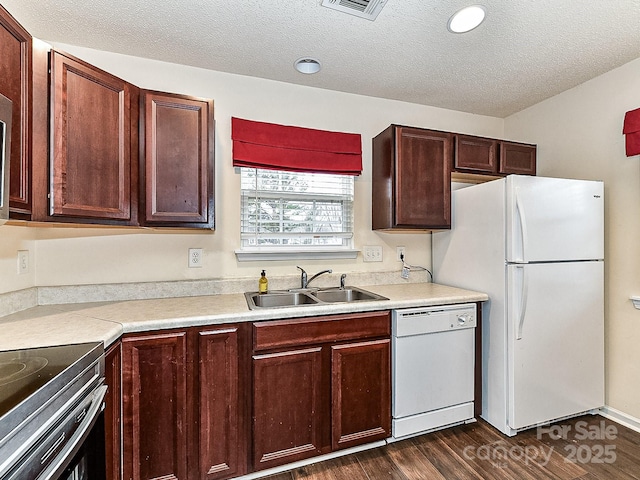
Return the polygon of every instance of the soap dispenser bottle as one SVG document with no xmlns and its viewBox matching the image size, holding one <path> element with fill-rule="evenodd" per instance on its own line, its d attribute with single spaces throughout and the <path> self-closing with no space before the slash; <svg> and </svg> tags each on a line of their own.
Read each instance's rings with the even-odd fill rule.
<svg viewBox="0 0 640 480">
<path fill-rule="evenodd" d="M 262 294 L 267 293 L 268 289 L 268 280 L 266 276 L 265 270 L 262 270 L 260 279 L 259 280 L 259 293 Z"/>
</svg>

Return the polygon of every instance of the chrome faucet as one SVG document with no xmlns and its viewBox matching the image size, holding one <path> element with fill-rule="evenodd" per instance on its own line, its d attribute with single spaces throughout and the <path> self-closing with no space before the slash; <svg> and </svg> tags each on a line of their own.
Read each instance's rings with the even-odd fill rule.
<svg viewBox="0 0 640 480">
<path fill-rule="evenodd" d="M 347 275 L 346 274 L 342 274 L 340 278 L 340 289 L 343 290 L 344 290 L 345 286 L 345 280 Z"/>
<path fill-rule="evenodd" d="M 319 272 L 314 275 L 309 279 L 308 280 L 307 272 L 302 268 L 298 266 L 296 267 L 301 270 L 301 288 L 304 289 L 308 288 L 309 283 L 319 276 L 325 273 L 332 273 L 331 269 L 324 270 Z"/>
</svg>

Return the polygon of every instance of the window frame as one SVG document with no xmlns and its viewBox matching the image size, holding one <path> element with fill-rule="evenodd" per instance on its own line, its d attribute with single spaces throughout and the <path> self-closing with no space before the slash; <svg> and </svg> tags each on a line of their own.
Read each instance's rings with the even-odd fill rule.
<svg viewBox="0 0 640 480">
<path fill-rule="evenodd" d="M 354 176 L 343 176 L 351 179 L 350 193 L 344 191 L 333 194 L 298 192 L 286 192 L 277 188 L 272 190 L 259 190 L 257 184 L 259 176 L 274 172 L 279 172 L 285 174 L 297 174 L 283 170 L 267 170 L 243 167 L 236 167 L 236 171 L 240 176 L 241 185 L 240 192 L 240 225 L 241 247 L 234 252 L 240 261 L 302 259 L 341 258 L 355 259 L 359 252 L 353 248 L 355 230 L 354 219 L 355 182 Z M 343 245 L 309 244 L 295 243 L 288 245 L 250 245 L 248 239 L 255 238 L 257 244 L 263 235 L 243 230 L 247 221 L 247 203 L 252 199 L 267 198 L 277 201 L 298 200 L 302 203 L 311 202 L 315 204 L 311 210 L 315 217 L 307 225 L 311 227 L 311 231 L 292 233 L 275 232 L 271 238 L 283 241 L 289 239 L 295 242 L 299 242 L 303 239 L 314 238 L 319 241 L 322 237 L 340 239 Z M 329 203 L 338 201 L 343 209 L 348 205 L 347 219 L 342 221 L 339 225 L 350 227 L 350 231 L 337 232 L 333 235 L 329 232 L 321 232 L 313 231 L 317 225 L 315 216 L 317 212 L 315 202 Z M 256 190 L 251 190 L 242 187 L 244 175 L 243 170 L 255 170 L 256 178 Z M 311 174 L 300 171 L 300 175 L 329 175 L 333 177 L 344 177 L 338 174 Z M 334 178 L 329 181 L 339 183 L 339 179 Z M 286 224 L 281 212 L 280 216 L 282 223 Z M 258 224 L 253 227 L 258 229 Z"/>
</svg>

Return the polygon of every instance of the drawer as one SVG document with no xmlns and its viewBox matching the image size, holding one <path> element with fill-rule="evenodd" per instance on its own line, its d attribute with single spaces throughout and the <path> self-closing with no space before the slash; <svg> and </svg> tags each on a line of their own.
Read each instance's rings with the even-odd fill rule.
<svg viewBox="0 0 640 480">
<path fill-rule="evenodd" d="M 389 311 L 340 315 L 291 319 L 260 322 L 253 323 L 253 339 L 254 351 L 274 349 L 296 346 L 380 337 L 389 337 L 391 324 Z"/>
</svg>

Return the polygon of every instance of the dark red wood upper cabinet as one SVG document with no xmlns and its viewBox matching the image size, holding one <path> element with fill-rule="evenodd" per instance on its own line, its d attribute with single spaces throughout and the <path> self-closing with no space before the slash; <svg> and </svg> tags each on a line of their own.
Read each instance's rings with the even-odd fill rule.
<svg viewBox="0 0 640 480">
<path fill-rule="evenodd" d="M 450 229 L 450 207 L 451 171 L 453 148 L 453 136 L 452 133 L 392 125 L 373 139 L 372 225 L 373 229 Z"/>
<path fill-rule="evenodd" d="M 50 97 L 52 129 L 51 160 L 51 194 L 50 215 L 63 217 L 116 220 L 126 224 L 135 223 L 132 213 L 132 197 L 137 197 L 137 188 L 132 196 L 131 102 L 133 97 L 137 100 L 137 88 L 118 78 L 89 64 L 52 50 L 51 57 L 51 86 Z"/>
<path fill-rule="evenodd" d="M 32 69 L 31 65 L 32 49 L 32 37 L 0 4 L 0 93 L 12 101 L 12 124 L 10 164 L 10 194 L 9 205 L 11 218 L 30 219 L 32 204 L 31 177 L 31 149 Z"/>
<path fill-rule="evenodd" d="M 536 175 L 536 157 L 537 149 L 536 145 L 507 142 L 504 141 L 500 143 L 500 166 L 499 173 L 506 174 L 513 174 Z"/>
<path fill-rule="evenodd" d="M 455 134 L 455 143 L 454 169 L 460 171 L 483 172 L 496 174 L 498 170 L 498 141 L 493 139 Z"/>
<path fill-rule="evenodd" d="M 465 135 L 455 134 L 455 149 L 453 170 L 457 172 L 486 175 L 502 176 L 512 174 L 536 175 L 536 145 L 513 142 Z"/>
<path fill-rule="evenodd" d="M 214 178 L 214 111 L 213 100 L 160 92 L 141 90 L 141 118 L 140 158 L 144 160 L 141 170 L 142 206 L 141 219 L 143 224 L 165 226 L 181 226 L 199 228 L 213 228 L 214 212 L 213 182 Z"/>
</svg>

